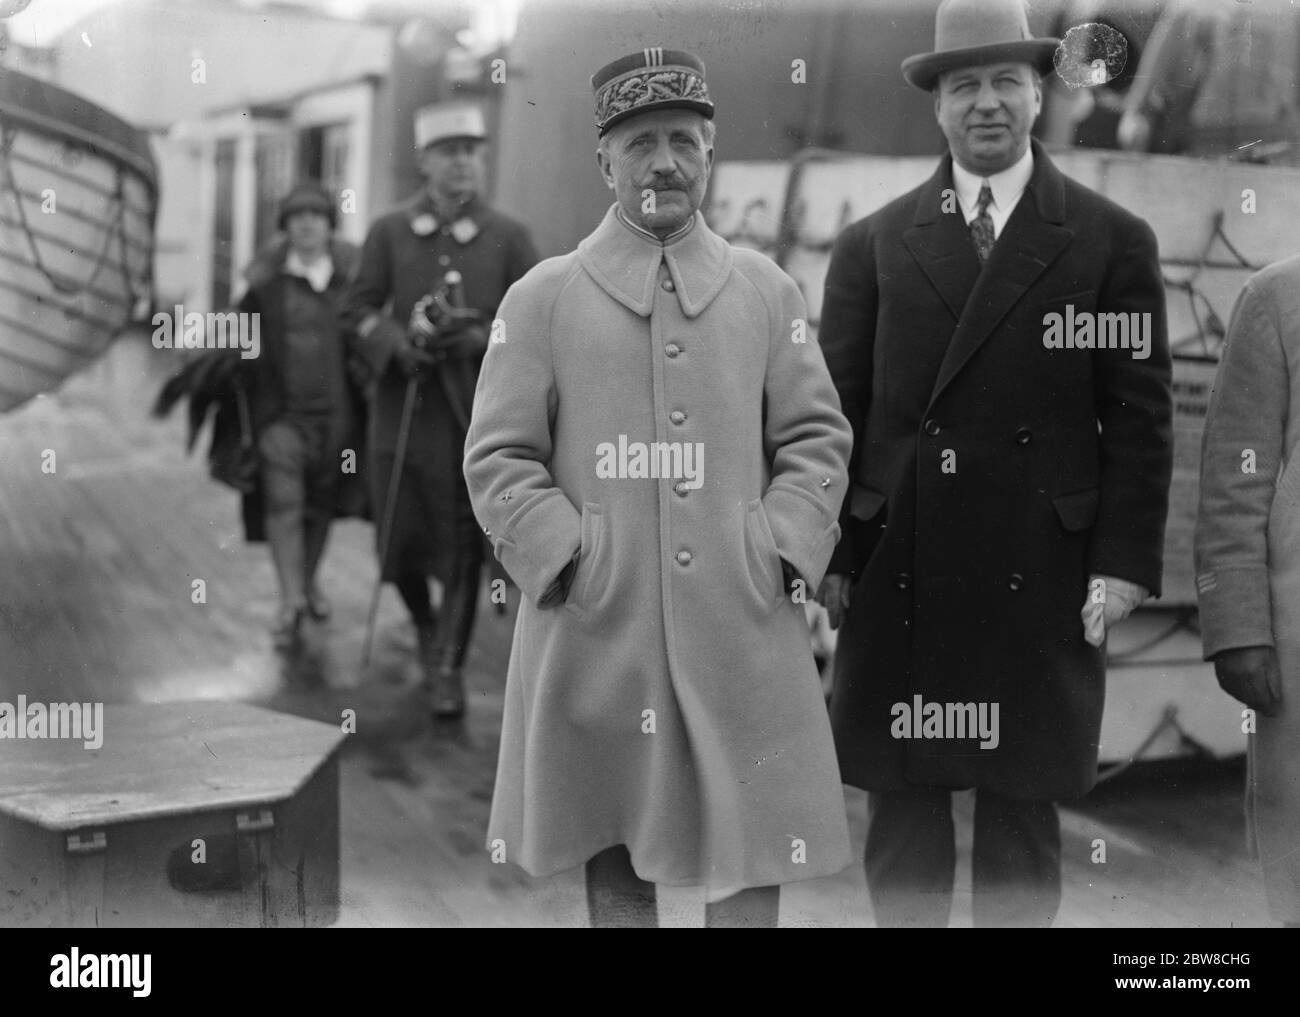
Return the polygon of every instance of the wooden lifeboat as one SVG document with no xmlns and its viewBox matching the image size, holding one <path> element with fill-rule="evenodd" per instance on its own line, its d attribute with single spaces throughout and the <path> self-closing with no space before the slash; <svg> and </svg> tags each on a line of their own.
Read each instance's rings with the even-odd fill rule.
<svg viewBox="0 0 1300 1017">
<path fill-rule="evenodd" d="M 0 69 L 0 412 L 12 410 L 38 394 L 55 388 L 69 375 L 93 361 L 130 322 L 147 320 L 153 299 L 153 231 L 158 195 L 156 165 L 145 133 L 78 95 L 22 73 Z"/>
</svg>

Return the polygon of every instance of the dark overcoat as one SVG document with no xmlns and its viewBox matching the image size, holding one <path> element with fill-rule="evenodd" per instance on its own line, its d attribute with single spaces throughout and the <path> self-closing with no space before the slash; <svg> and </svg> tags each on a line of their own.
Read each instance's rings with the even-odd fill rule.
<svg viewBox="0 0 1300 1017">
<path fill-rule="evenodd" d="M 345 299 L 344 320 L 355 329 L 372 311 L 381 314 L 380 324 L 357 344 L 376 376 L 369 418 L 371 492 L 376 520 L 382 519 L 407 383 L 391 359 L 393 347 L 406 341 L 406 327 L 414 303 L 433 290 L 448 271 L 456 270 L 462 275 L 465 304 L 491 320 L 507 289 L 538 260 L 526 227 L 477 199 L 465 205 L 454 222 L 437 221 L 428 195 L 422 192 L 372 224 L 362 249 L 359 269 Z M 468 417 L 488 332 L 482 330 L 483 343 L 460 362 L 447 361 L 438 370 L 443 380 L 426 371 L 417 392 L 385 577 L 393 579 L 399 566 L 449 579 L 458 550 L 470 545 L 479 554 L 481 540 L 465 488 L 462 466 L 465 431 L 448 399 L 447 388 Z"/>
<path fill-rule="evenodd" d="M 978 787 L 1021 798 L 1049 800 L 1084 794 L 1094 783 L 1105 686 L 1103 653 L 1084 642 L 1081 618 L 1090 573 L 1135 581 L 1158 595 L 1171 460 L 1170 375 L 1163 288 L 1154 234 L 1144 221 L 1063 175 L 1035 142 L 1033 175 L 982 272 L 953 192 L 950 155 L 928 182 L 846 229 L 836 241 L 825 288 L 820 340 L 855 437 L 853 477 L 840 544 L 828 570 L 858 577 L 837 649 L 831 709 L 843 779 L 871 791 L 909 786 Z M 1046 316 L 1068 312 L 1137 313 L 1149 328 L 1149 351 L 1045 348 Z M 970 737 L 901 737 L 899 703 L 913 709 L 922 704 L 983 704 L 999 706 L 996 748 Z"/>
</svg>

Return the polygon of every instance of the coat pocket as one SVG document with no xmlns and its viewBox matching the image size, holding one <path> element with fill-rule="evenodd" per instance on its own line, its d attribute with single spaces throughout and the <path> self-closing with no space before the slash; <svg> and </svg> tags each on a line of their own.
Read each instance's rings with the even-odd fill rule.
<svg viewBox="0 0 1300 1017">
<path fill-rule="evenodd" d="M 1052 499 L 1052 503 L 1062 526 L 1067 532 L 1076 532 L 1089 529 L 1095 522 L 1098 510 L 1100 493 L 1097 487 L 1059 495 Z"/>
<path fill-rule="evenodd" d="M 1281 471 L 1275 483 L 1274 495 L 1271 508 L 1271 514 L 1275 514 L 1280 510 L 1290 510 L 1300 498 L 1300 449 L 1293 449 L 1283 463 Z"/>
<path fill-rule="evenodd" d="M 873 520 L 885 505 L 887 497 L 882 493 L 854 481 L 851 489 L 849 515 L 853 518 L 866 522 Z"/>
<path fill-rule="evenodd" d="M 1296 511 L 1300 498 L 1300 449 L 1293 449 L 1284 463 L 1276 484 L 1270 507 L 1267 528 L 1267 537 L 1269 560 L 1272 567 L 1277 570 L 1295 560 L 1297 552 L 1300 548 L 1300 514 Z"/>
<path fill-rule="evenodd" d="M 761 500 L 755 499 L 747 504 L 745 527 L 745 538 L 747 565 L 751 584 L 761 603 L 768 608 L 784 597 L 783 576 L 780 554 Z"/>
<path fill-rule="evenodd" d="M 607 524 L 601 505 L 585 501 L 582 508 L 579 558 L 564 607 L 582 619 L 588 617 L 593 609 L 597 607 L 608 585 L 608 574 L 609 542 L 607 534 Z"/>
<path fill-rule="evenodd" d="M 1039 308 L 1041 315 L 1053 314 L 1068 315 L 1067 306 L 1071 307 L 1076 316 L 1084 312 L 1091 313 L 1096 310 L 1097 296 L 1097 291 L 1093 289 L 1086 289 L 1054 297 L 1040 303 Z"/>
</svg>

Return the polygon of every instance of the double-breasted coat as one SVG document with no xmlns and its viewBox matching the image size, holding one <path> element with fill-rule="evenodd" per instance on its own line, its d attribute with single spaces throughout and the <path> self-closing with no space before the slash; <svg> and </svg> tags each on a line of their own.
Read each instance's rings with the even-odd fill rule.
<svg viewBox="0 0 1300 1017">
<path fill-rule="evenodd" d="M 1276 717 L 1256 713 L 1249 743 L 1248 807 L 1263 869 L 1270 913 L 1277 921 L 1300 922 L 1300 710 L 1300 492 L 1300 326 L 1300 257 L 1292 257 L 1259 272 L 1248 281 L 1235 306 L 1207 418 L 1202 457 L 1199 510 L 1195 546 L 1202 638 L 1207 659 L 1232 648 L 1274 646 L 1282 681 L 1282 701 Z"/>
<path fill-rule="evenodd" d="M 1035 141 L 1032 177 L 982 270 L 952 188 L 951 155 L 929 181 L 841 232 L 825 283 L 820 341 L 855 435 L 853 478 L 844 521 L 845 536 L 828 570 L 857 577 L 836 650 L 831 713 L 845 781 L 873 791 L 913 786 L 976 787 L 1027 799 L 1050 800 L 1082 794 L 1094 784 L 1104 693 L 1103 653 L 1085 642 L 1080 614 L 1091 573 L 1128 579 L 1158 595 L 1171 459 L 1170 361 L 1156 240 L 1145 222 L 1060 173 Z M 1130 349 L 1047 348 L 1048 315 L 1135 314 L 1150 337 L 1145 359 Z M 959 735 L 969 712 L 931 739 L 911 718 L 918 706 L 951 704 L 998 704 L 997 746 Z"/>
<path fill-rule="evenodd" d="M 499 764 L 487 841 L 535 876 L 578 865 L 606 847 L 626 843 L 637 874 L 656 883 L 705 885 L 710 900 L 747 888 L 836 873 L 850 862 L 843 793 L 803 608 L 797 601 L 815 592 L 836 541 L 851 437 L 819 349 L 803 328 L 804 306 L 796 285 L 764 256 L 728 246 L 698 216 L 688 233 L 663 245 L 626 227 L 611 209 L 597 230 L 568 255 L 544 261 L 509 292 L 497 315 L 506 328 L 484 358 L 464 464 L 474 508 L 499 557 L 523 592 L 509 663 Z M 683 464 L 647 478 L 622 447 L 682 444 Z M 576 554 L 577 563 L 566 602 L 543 609 L 538 602 Z M 786 592 L 782 559 L 796 570 L 805 596 Z M 687 470 L 685 442 L 696 458 Z"/>
<path fill-rule="evenodd" d="M 476 199 L 464 205 L 455 221 L 438 221 L 427 193 L 422 192 L 373 222 L 362 248 L 359 266 L 344 301 L 343 320 L 355 330 L 370 313 L 380 313 L 379 325 L 356 344 L 376 377 L 369 415 L 369 475 L 374 517 L 381 520 L 389 486 L 407 381 L 391 359 L 394 346 L 407 342 L 406 328 L 414 303 L 435 289 L 449 270 L 462 275 L 465 305 L 491 318 L 508 288 L 538 260 L 526 227 Z M 465 431 L 433 371 L 425 371 L 418 386 L 384 576 L 392 580 L 400 568 L 435 575 L 446 582 L 453 573 L 457 554 L 469 550 L 477 557 L 480 542 L 465 489 L 462 468 Z M 438 368 L 463 414 L 469 413 L 482 347 L 459 362 L 448 361 Z"/>
</svg>

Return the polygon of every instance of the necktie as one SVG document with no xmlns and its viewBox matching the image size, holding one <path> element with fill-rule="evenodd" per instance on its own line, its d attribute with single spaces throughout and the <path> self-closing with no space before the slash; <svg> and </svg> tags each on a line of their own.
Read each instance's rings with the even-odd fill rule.
<svg viewBox="0 0 1300 1017">
<path fill-rule="evenodd" d="M 970 224 L 971 234 L 981 265 L 987 262 L 995 241 L 994 225 L 987 208 L 992 202 L 992 196 L 989 184 L 985 180 L 979 193 L 977 214 Z"/>
</svg>

